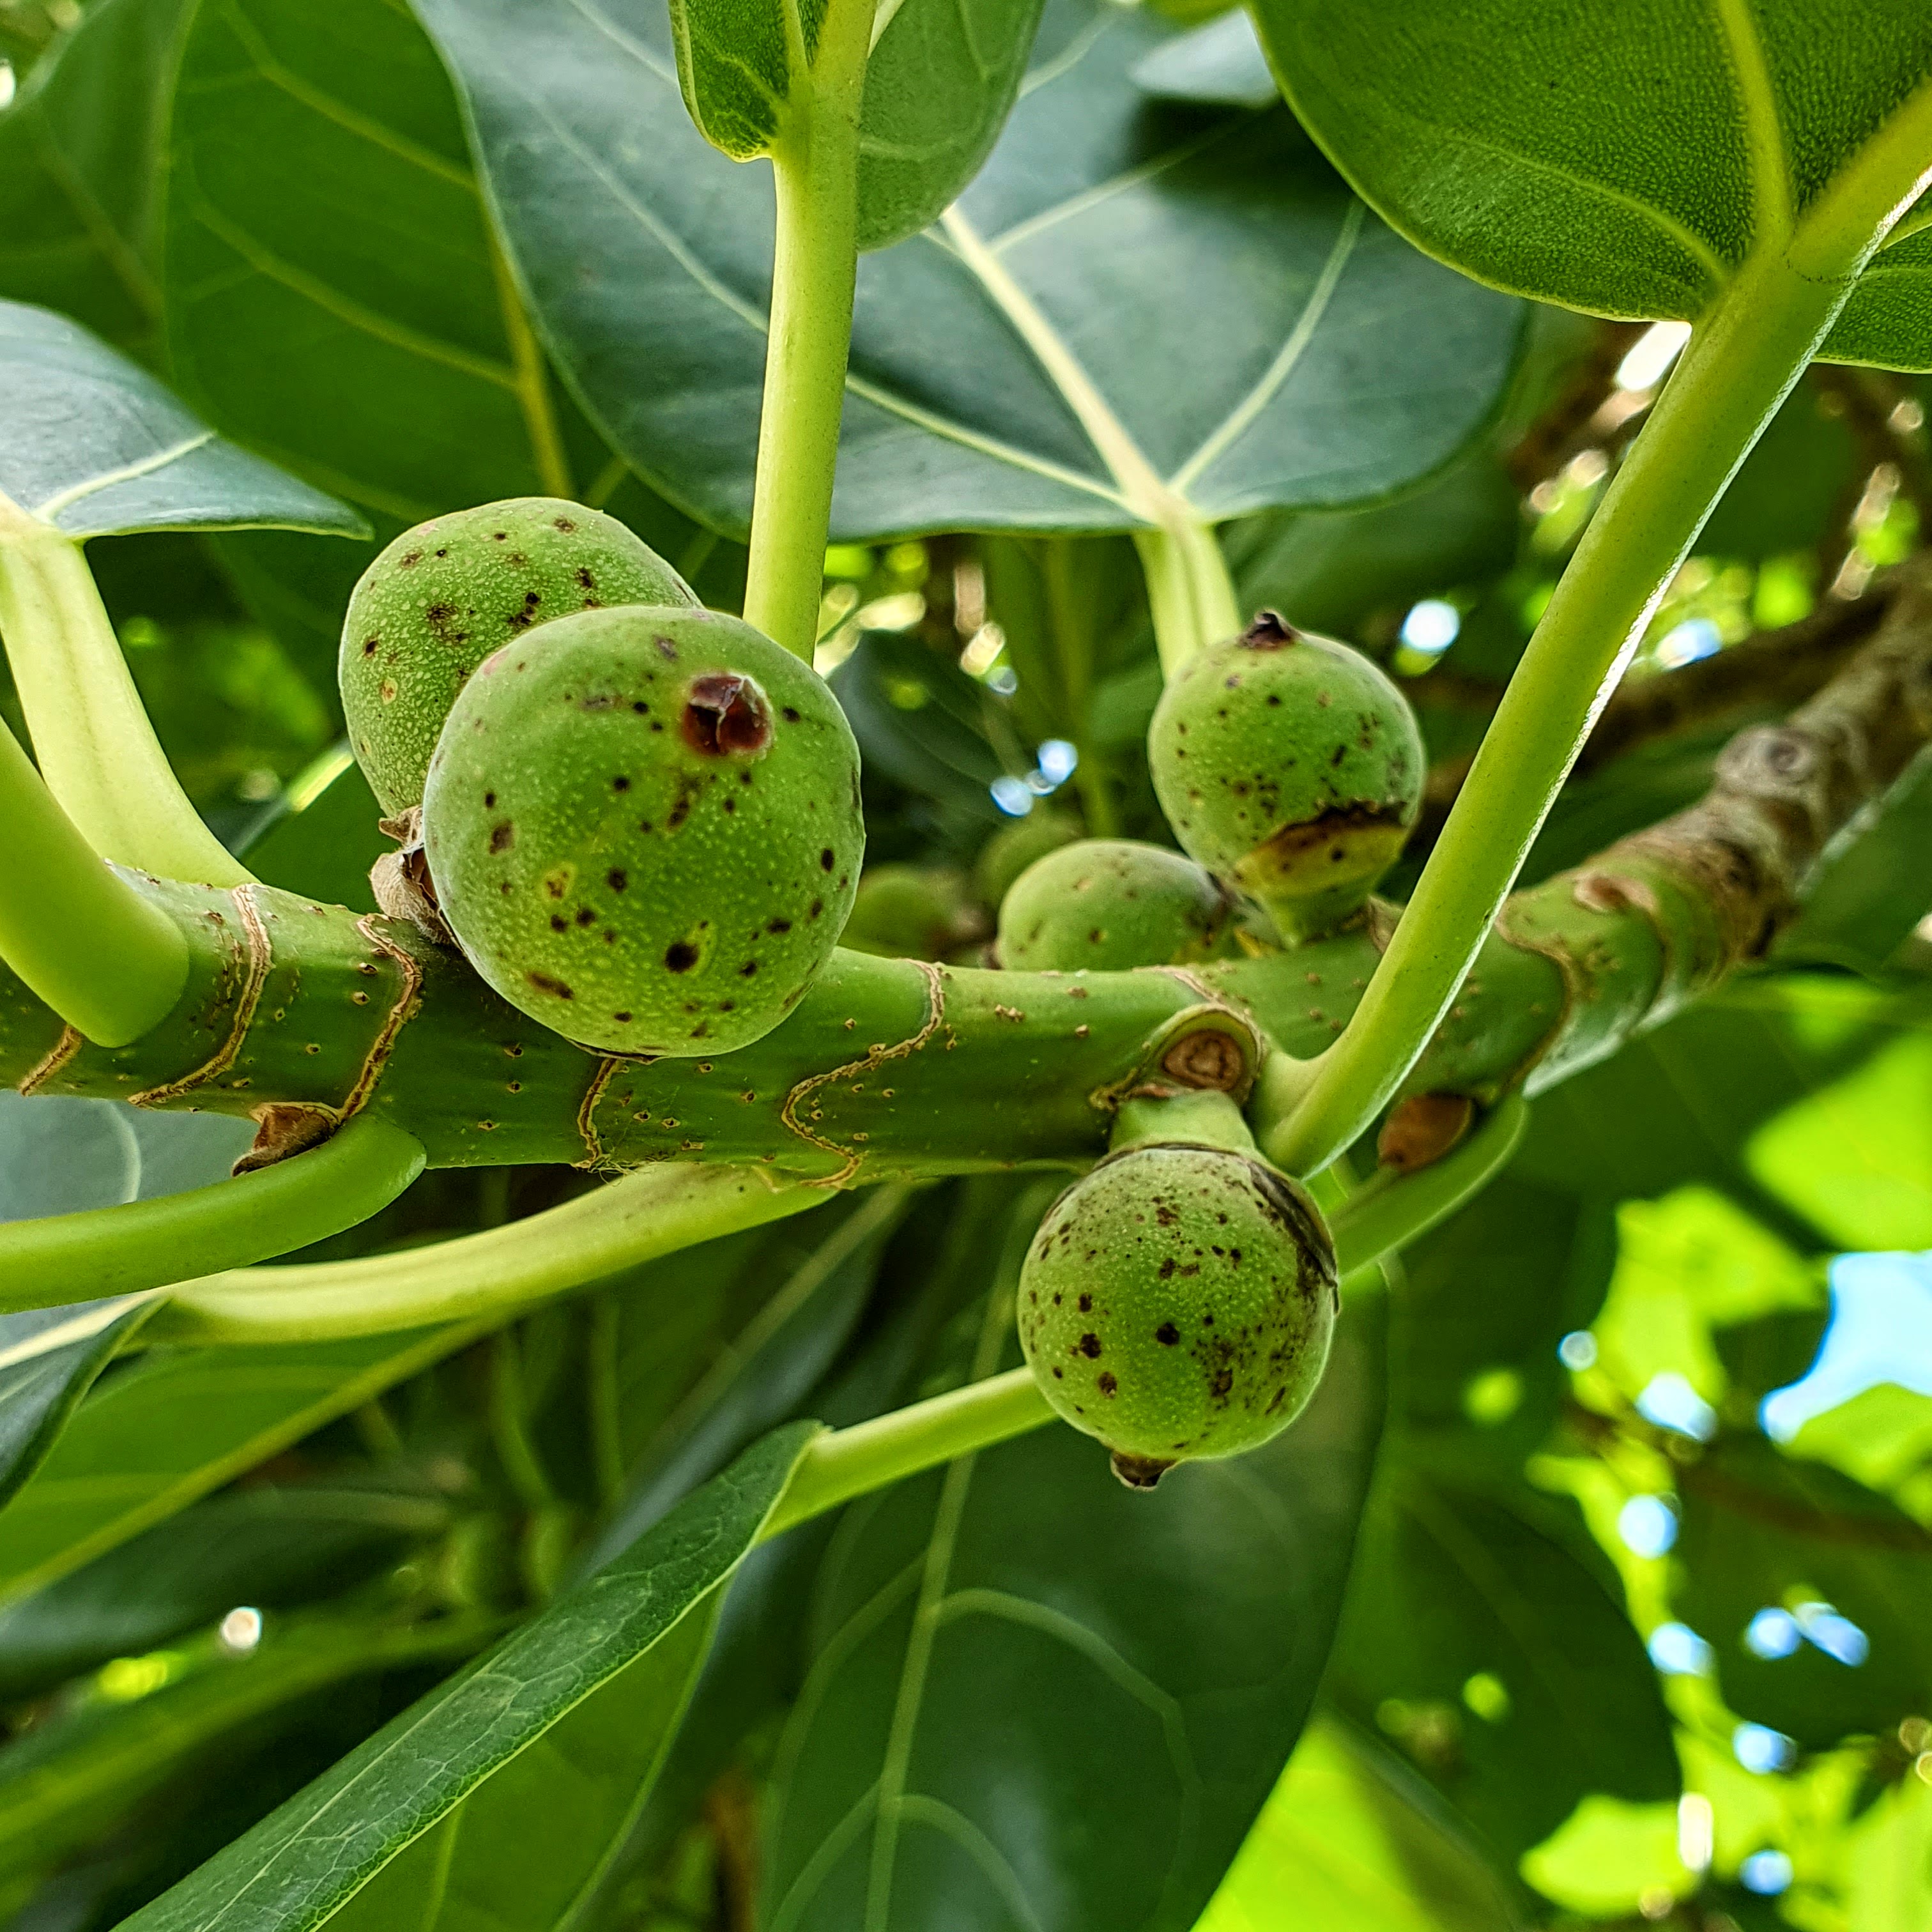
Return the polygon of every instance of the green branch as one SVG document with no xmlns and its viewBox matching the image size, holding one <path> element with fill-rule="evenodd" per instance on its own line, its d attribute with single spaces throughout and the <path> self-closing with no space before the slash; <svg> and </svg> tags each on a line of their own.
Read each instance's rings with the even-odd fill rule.
<svg viewBox="0 0 1932 1932">
<path fill-rule="evenodd" d="M 136 1040 L 172 1011 L 188 979 L 190 949 L 179 928 L 162 908 L 129 885 L 96 854 L 52 797 L 10 730 L 0 724 L 0 824 L 5 825 L 8 850 L 0 879 L 0 956 L 62 1020 L 92 1042 L 111 1048 Z"/>
<path fill-rule="evenodd" d="M 0 499 L 0 628 L 40 771 L 50 790 L 96 853 L 113 863 L 169 878 L 220 886 L 240 884 L 250 878 L 206 828 L 180 787 L 153 732 L 79 544 Z"/>
</svg>

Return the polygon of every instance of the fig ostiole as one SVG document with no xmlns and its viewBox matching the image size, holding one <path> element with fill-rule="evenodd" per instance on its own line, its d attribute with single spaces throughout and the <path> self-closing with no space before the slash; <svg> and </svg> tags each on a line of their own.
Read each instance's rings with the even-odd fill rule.
<svg viewBox="0 0 1932 1932">
<path fill-rule="evenodd" d="M 692 1058 L 729 1051 L 760 1039 L 789 1012 L 829 957 L 850 908 L 865 850 L 856 745 L 836 699 L 811 668 L 739 619 L 686 608 L 589 610 L 559 620 L 486 659 L 452 705 L 431 764 L 422 811 L 424 853 L 440 910 L 472 966 L 510 1004 L 571 1040 L 608 1052 Z"/>
<path fill-rule="evenodd" d="M 499 649 L 554 620 L 580 610 L 635 604 L 696 606 L 697 596 L 676 572 L 622 524 L 598 511 L 561 500 L 535 496 L 484 505 L 439 516 L 402 534 L 374 559 L 355 587 L 344 618 L 338 679 L 352 751 L 386 815 L 399 817 L 420 803 L 430 760 L 451 704 L 478 666 Z"/>
<path fill-rule="evenodd" d="M 1109 1450 L 1116 1474 L 1132 1487 L 1149 1487 L 1178 1462 L 1231 1456 L 1259 1447 L 1286 1427 L 1308 1403 L 1324 1368 L 1339 1306 L 1335 1250 L 1318 1211 L 1306 1190 L 1252 1155 L 1223 1147 L 1166 1142 L 1140 1144 L 1108 1156 L 1060 1196 L 1044 1216 L 1022 1267 L 1016 1304 L 1020 1342 L 1039 1387 L 1058 1414 Z"/>
<path fill-rule="evenodd" d="M 998 961 L 1005 969 L 1061 971 L 1123 970 L 1141 966 L 1179 964 L 1221 956 L 1235 950 L 1232 934 L 1237 902 L 1204 867 L 1180 854 L 1150 844 L 1124 840 L 1082 840 L 1050 852 L 1028 866 L 1010 886 L 1000 907 L 997 947 Z"/>
<path fill-rule="evenodd" d="M 1419 812 L 1426 764 L 1420 734 L 1407 700 L 1378 667 L 1346 644 L 1296 630 L 1264 611 L 1240 638 L 1198 655 L 1164 690 L 1148 730 L 1149 758 L 1156 795 L 1184 850 L 1208 869 L 1260 902 L 1289 944 L 1335 930 L 1360 913 L 1371 890 L 1399 856 Z"/>
</svg>

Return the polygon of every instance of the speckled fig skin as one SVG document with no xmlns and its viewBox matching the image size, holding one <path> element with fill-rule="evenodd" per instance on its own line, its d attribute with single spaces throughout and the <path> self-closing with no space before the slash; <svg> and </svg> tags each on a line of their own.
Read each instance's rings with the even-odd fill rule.
<svg viewBox="0 0 1932 1932">
<path fill-rule="evenodd" d="M 1326 1361 L 1339 1304 L 1334 1248 L 1314 1203 L 1298 1184 L 1249 1155 L 1191 1144 L 1151 1144 L 1108 1156 L 1061 1195 L 1045 1215 L 1023 1265 L 1017 1298 L 1022 1346 L 1040 1388 L 1058 1414 L 1109 1448 L 1122 1480 L 1144 1487 L 1180 1460 L 1230 1456 L 1260 1446 L 1294 1420 L 1315 1390 Z"/>
<path fill-rule="evenodd" d="M 1192 962 L 1222 956 L 1234 950 L 1232 933 L 1235 903 L 1204 868 L 1178 853 L 1134 841 L 1088 840 L 1064 847 L 1036 861 L 1013 883 L 1000 906 L 996 950 L 1000 966 L 1013 970 L 1108 970 Z"/>
<path fill-rule="evenodd" d="M 425 855 L 443 916 L 477 972 L 511 1004 L 569 1039 L 608 1052 L 691 1058 L 727 1052 L 759 1039 L 786 1016 L 826 962 L 850 910 L 864 853 L 857 748 L 836 699 L 808 666 L 738 619 L 702 610 L 650 607 L 582 612 L 558 620 L 486 659 L 453 705 L 432 761 L 422 808 Z"/>
<path fill-rule="evenodd" d="M 396 538 L 372 562 L 351 594 L 338 658 L 338 682 L 352 750 L 386 814 L 396 817 L 420 802 L 428 764 L 444 720 L 458 692 L 486 656 L 538 625 L 580 609 L 632 604 L 695 605 L 698 598 L 676 572 L 623 524 L 603 513 L 562 500 L 537 496 L 485 505 L 434 518 Z"/>
<path fill-rule="evenodd" d="M 1399 854 L 1418 812 L 1426 765 L 1420 735 L 1406 699 L 1378 668 L 1348 646 L 1290 628 L 1264 611 L 1239 639 L 1199 654 L 1165 690 L 1149 727 L 1149 756 L 1156 793 L 1181 845 L 1196 860 L 1263 903 L 1288 940 L 1318 935 L 1347 922 Z"/>
</svg>

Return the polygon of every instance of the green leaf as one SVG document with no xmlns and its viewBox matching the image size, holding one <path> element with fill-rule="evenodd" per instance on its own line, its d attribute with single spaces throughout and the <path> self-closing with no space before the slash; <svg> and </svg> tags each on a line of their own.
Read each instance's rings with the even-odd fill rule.
<svg viewBox="0 0 1932 1932">
<path fill-rule="evenodd" d="M 1932 1790 L 1924 1780 L 1909 1774 L 1880 1796 L 1848 1835 L 1846 1846 L 1850 1924 L 1860 1932 L 1868 1927 L 1890 1932 L 1932 1932 Z"/>
<path fill-rule="evenodd" d="M 1478 1852 L 1428 1789 L 1346 1723 L 1324 1713 L 1308 1725 L 1292 1760 L 1197 1928 L 1196 1932 L 1284 1932 L 1291 1922 L 1294 1932 L 1513 1932 L 1522 1922 Z M 1291 1900 L 1292 1921 L 1283 1917 L 1283 1904 Z"/>
<path fill-rule="evenodd" d="M 976 174 L 999 136 L 1019 91 L 1042 10 L 1043 0 L 902 0 L 896 8 L 880 0 L 860 118 L 858 244 L 862 250 L 877 250 L 912 236 L 938 219 Z"/>
<path fill-rule="evenodd" d="M 448 1524 L 450 1510 L 440 1498 L 380 1489 L 262 1486 L 239 1488 L 192 1507 L 0 1612 L 0 1696 L 12 1700 L 37 1692 L 118 1656 L 142 1654 L 218 1618 L 236 1605 L 286 1609 L 338 1593 Z"/>
<path fill-rule="evenodd" d="M 449 82 L 434 50 L 404 7 L 362 0 L 319 10 L 293 0 L 193 0 L 184 26 L 169 157 L 163 281 L 173 375 L 211 422 L 362 508 L 380 538 L 448 508 L 538 493 L 602 502 L 625 478 L 556 387 L 490 227 Z M 277 628 L 333 652 L 344 602 L 368 554 L 254 538 L 223 547 L 251 599 Z M 663 505 L 627 493 L 620 508 L 674 563 L 687 563 L 692 526 Z"/>
<path fill-rule="evenodd" d="M 156 361 L 160 302 L 158 278 L 158 152 L 167 107 L 170 55 L 186 0 L 95 0 L 71 32 L 40 62 L 0 122 L 0 296 L 56 308 L 147 363 Z"/>
<path fill-rule="evenodd" d="M 1634 1915 L 1643 1901 L 1660 1892 L 1672 1898 L 1694 1891 L 1697 1882 L 1679 1857 L 1678 1806 L 1673 1803 L 1634 1804 L 1597 1793 L 1586 1797 L 1556 1833 L 1526 1854 L 1522 1873 L 1531 1885 L 1558 1904 L 1596 1918 Z"/>
<path fill-rule="evenodd" d="M 1130 76 L 1136 62 L 1170 32 L 1152 14 L 1082 0 L 1054 0 L 1019 103 L 985 169 L 932 230 L 861 261 L 833 527 L 842 538 L 957 527 L 1122 530 L 1178 517 L 1209 521 L 1270 506 L 1341 506 L 1391 493 L 1448 461 L 1489 418 L 1513 365 L 1521 311 L 1431 266 L 1363 212 L 1283 114 L 1207 116 L 1152 108 Z M 536 51 L 514 0 L 424 0 L 422 11 L 466 92 L 494 200 L 536 310 L 580 394 L 638 470 L 717 528 L 741 529 L 748 518 L 770 272 L 772 212 L 766 183 L 711 152 L 691 130 L 673 90 L 667 24 L 648 0 L 599 0 L 555 16 Z"/>
<path fill-rule="evenodd" d="M 331 1344 L 222 1349 L 153 1350 L 95 1387 L 34 1474 L 0 1515 L 0 1604 L 14 1601 L 90 1561 L 474 1339 L 488 1324 L 465 1324 Z"/>
<path fill-rule="evenodd" d="M 1424 249 L 1490 284 L 1600 314 L 1696 320 L 1753 256 L 1780 251 L 1865 156 L 1880 128 L 1910 102 L 1922 114 L 1932 81 L 1932 18 L 1916 0 L 1873 0 L 1850 33 L 1835 0 L 1666 0 L 1653 8 L 1548 8 L 1534 0 L 1488 0 L 1448 10 L 1422 0 L 1258 0 L 1255 14 L 1272 64 L 1301 120 L 1371 206 Z M 1826 357 L 1916 368 L 1932 367 L 1932 253 L 1920 207 L 1892 229 L 1826 341 Z"/>
<path fill-rule="evenodd" d="M 1920 1034 L 1894 1040 L 1845 1077 L 1802 1098 L 1760 1127 L 1748 1144 L 1749 1165 L 1760 1184 L 1844 1248 L 1869 1250 L 1915 1250 L 1932 1246 L 1932 1034 Z"/>
<path fill-rule="evenodd" d="M 1683 1521 L 1676 1552 L 1682 1562 L 1682 1581 L 1672 1598 L 1678 1614 L 1712 1644 L 1725 1702 L 1742 1717 L 1770 1725 L 1809 1747 L 1826 1748 L 1852 1732 L 1882 1736 L 1921 1708 L 1932 1672 L 1932 1636 L 1919 1610 L 1932 1584 L 1932 1534 L 1893 1506 L 1831 1468 L 1785 1456 L 1760 1436 L 1724 1436 L 1679 1474 Z M 1832 1610 L 1856 1626 L 1870 1646 L 1862 1658 L 1802 1642 L 1790 1656 L 1761 1658 L 1744 1640 L 1752 1618 L 1766 1608 L 1802 1611 L 1806 1604 Z"/>
<path fill-rule="evenodd" d="M 0 1750 L 0 1878 L 45 1867 L 100 1838 L 145 1796 L 180 1774 L 225 1736 L 291 1704 L 374 1672 L 465 1654 L 484 1641 L 488 1625 L 476 1617 L 453 1617 L 425 1624 L 384 1627 L 311 1618 L 289 1626 L 271 1618 L 257 1648 L 240 1658 L 208 1640 L 187 1652 L 126 1659 L 110 1668 L 88 1700 Z"/>
<path fill-rule="evenodd" d="M 142 530 L 268 526 L 359 535 L 362 520 L 347 507 L 217 436 L 154 379 L 65 317 L 20 304 L 0 302 L 0 404 L 9 431 L 0 452 L 0 491 L 29 515 L 74 538 Z"/>
<path fill-rule="evenodd" d="M 1192 30 L 1160 44 L 1136 63 L 1132 77 L 1143 91 L 1156 98 L 1254 109 L 1268 106 L 1276 98 L 1276 83 L 1256 35 L 1252 16 L 1244 7 L 1237 7 Z"/>
<path fill-rule="evenodd" d="M 1321 1676 L 1378 1420 L 1378 1327 L 1372 1306 L 1348 1316 L 1315 1407 L 1274 1444 L 1235 1461 L 1183 1466 L 1150 1496 L 1126 1492 L 1090 1439 L 1054 1426 L 862 1501 L 841 1521 L 805 1612 L 812 1666 L 782 1745 L 764 1899 L 768 1932 L 945 1924 L 952 1928 L 1186 1928 L 1204 1904 L 1292 1748 Z M 1011 1352 L 1011 1285 L 1042 1202 L 1031 1190 L 1011 1217 L 976 1230 L 980 1277 L 996 1279 L 952 1326 L 922 1388 L 993 1370 Z"/>
<path fill-rule="evenodd" d="M 123 1204 L 134 1200 L 140 1190 L 142 1154 L 133 1129 L 134 1111 L 104 1101 L 56 1096 L 29 1098 L 12 1092 L 0 1092 L 0 1221 L 40 1217 Z"/>
<path fill-rule="evenodd" d="M 144 1300 L 128 1300 L 0 1316 L 0 1506 L 10 1499 L 44 1461 L 100 1372 L 153 1312 L 154 1304 Z"/>
<path fill-rule="evenodd" d="M 1585 1796 L 1596 1791 L 1640 1802 L 1675 1799 L 1678 1781 L 1669 1724 L 1648 1660 L 1626 1616 L 1613 1575 L 1567 1506 L 1536 1494 L 1521 1481 L 1468 1480 L 1426 1448 L 1385 1460 L 1365 1522 L 1330 1687 L 1349 1715 L 1390 1736 L 1507 1863 L 1556 1829 Z"/>
<path fill-rule="evenodd" d="M 757 1232 L 746 1244 L 736 1294 L 716 1296 L 704 1353 L 691 1364 L 690 1385 L 670 1404 L 624 1404 L 625 1423 L 644 1424 L 626 1486 L 585 1562 L 587 1568 L 621 1551 L 748 1442 L 796 1414 L 848 1337 L 869 1296 L 885 1245 L 904 1215 L 910 1196 L 905 1189 L 874 1189 L 848 1204 L 844 1211 Z M 635 1340 L 660 1369 L 667 1354 L 666 1306 L 704 1304 L 702 1295 L 667 1296 L 644 1270 Z M 740 1310 L 748 1288 L 758 1296 L 750 1312 Z"/>
<path fill-rule="evenodd" d="M 1042 0 L 883 0 L 874 15 L 861 108 L 858 200 L 860 249 L 877 249 L 916 232 L 938 217 L 979 169 L 1013 104 L 1039 20 Z M 801 7 L 779 0 L 672 0 L 670 17 L 679 83 L 692 120 L 712 145 L 740 161 L 764 154 L 809 126 L 815 109 L 812 85 L 828 4 Z"/>
<path fill-rule="evenodd" d="M 129 1932 L 203 1932 L 212 1927 L 455 1927 L 484 1915 L 523 1928 L 572 1923 L 637 1814 L 701 1664 L 723 1586 L 754 1544 L 817 1425 L 799 1424 L 770 1436 L 682 1504 L 638 1544 L 508 1638 L 476 1668 L 432 1693 L 186 1881 L 125 1922 Z"/>
</svg>

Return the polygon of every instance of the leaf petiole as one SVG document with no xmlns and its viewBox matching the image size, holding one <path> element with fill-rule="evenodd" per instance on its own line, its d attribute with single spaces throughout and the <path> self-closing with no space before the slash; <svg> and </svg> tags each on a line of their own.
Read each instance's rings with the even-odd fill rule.
<svg viewBox="0 0 1932 1932">
<path fill-rule="evenodd" d="M 832 0 L 821 23 L 804 104 L 771 148 L 776 203 L 776 251 L 744 613 L 746 620 L 810 663 L 815 642 L 850 336 L 856 263 L 860 117 L 874 11 L 872 0 Z"/>
<path fill-rule="evenodd" d="M 0 723 L 0 822 L 8 828 L 8 862 L 0 880 L 0 957 L 65 1022 L 95 1044 L 114 1048 L 136 1040 L 170 1012 L 188 979 L 188 944 L 175 921 L 98 856 L 53 797 L 9 729 Z"/>
<path fill-rule="evenodd" d="M 140 700 L 80 544 L 0 497 L 0 629 L 40 768 L 49 790 L 101 858 L 162 878 L 224 887 L 251 882 L 251 876 L 208 830 L 176 780 Z"/>
</svg>

